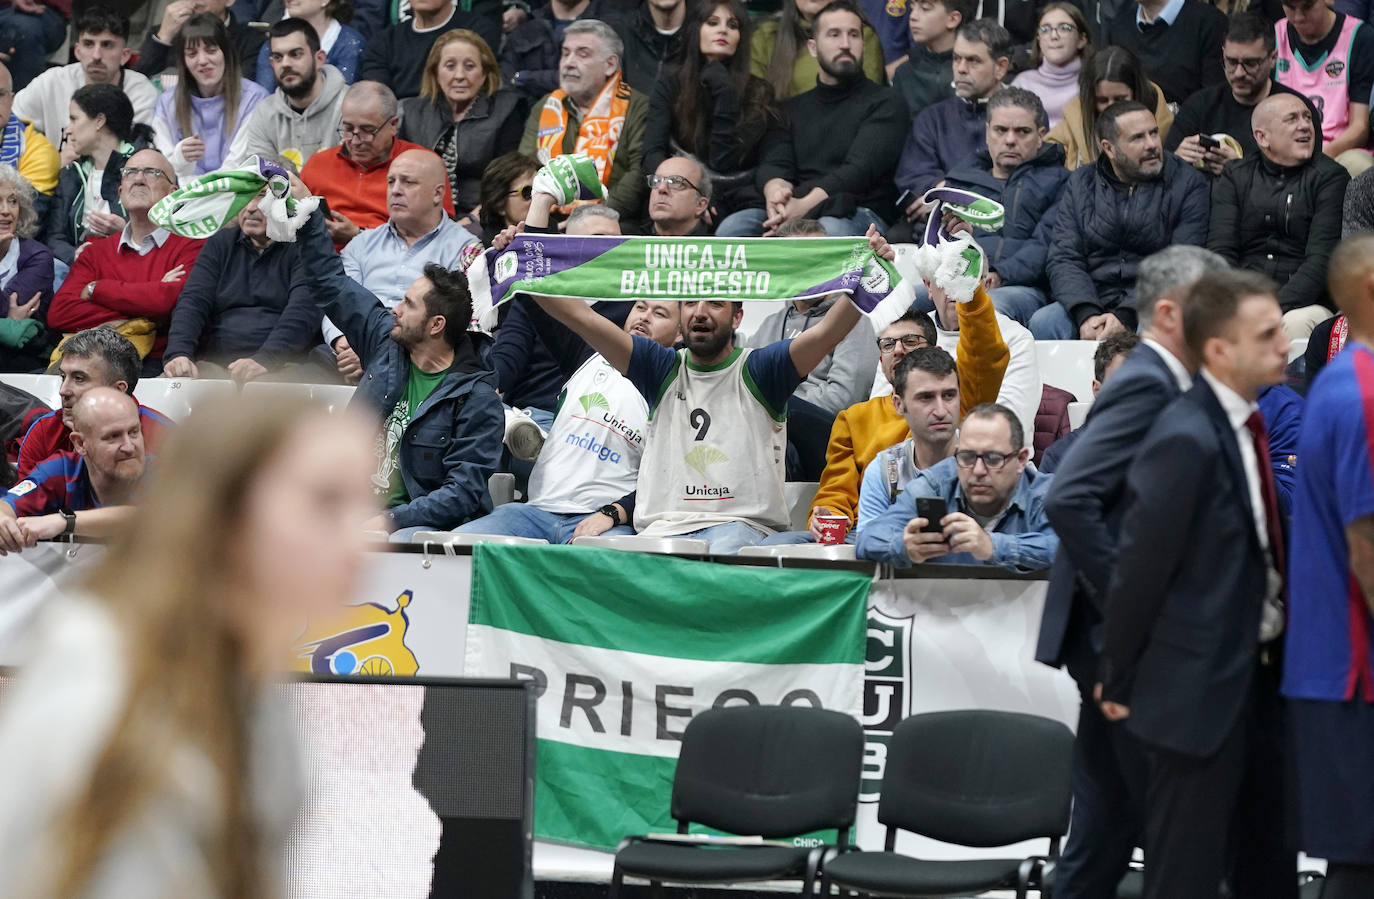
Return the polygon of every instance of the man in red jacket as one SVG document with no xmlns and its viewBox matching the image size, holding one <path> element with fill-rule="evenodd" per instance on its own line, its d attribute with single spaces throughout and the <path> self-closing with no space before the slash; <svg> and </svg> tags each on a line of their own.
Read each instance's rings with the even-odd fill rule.
<svg viewBox="0 0 1374 899">
<path fill-rule="evenodd" d="M 362 230 L 384 226 L 388 222 L 387 181 L 390 165 L 397 156 L 410 149 L 427 149 L 397 137 L 397 98 L 386 85 L 372 81 L 359 81 L 349 88 L 341 108 L 340 144 L 314 153 L 300 172 L 301 179 L 314 194 L 324 197 L 329 206 L 326 224 L 336 249 L 341 249 Z M 443 207 L 451 218 L 454 214 L 451 189 L 446 180 Z"/>
<path fill-rule="evenodd" d="M 161 370 L 160 361 L 173 308 L 201 247 L 201 241 L 175 235 L 155 225 L 147 216 L 150 209 L 177 186 L 174 171 L 164 156 L 154 150 L 142 150 L 130 156 L 122 169 L 119 196 L 127 214 L 127 225 L 121 233 L 92 241 L 79 250 L 66 280 L 55 294 L 48 313 L 48 326 L 67 333 L 102 325 L 124 323 L 119 329 L 132 340 L 154 375 Z"/>
</svg>

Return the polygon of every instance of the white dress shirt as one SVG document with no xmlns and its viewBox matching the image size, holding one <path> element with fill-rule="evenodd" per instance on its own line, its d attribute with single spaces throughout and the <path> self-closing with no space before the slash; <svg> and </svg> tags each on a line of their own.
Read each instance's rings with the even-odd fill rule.
<svg viewBox="0 0 1374 899">
<path fill-rule="evenodd" d="M 1158 342 L 1150 338 L 1142 338 L 1142 342 L 1156 352 L 1163 360 L 1168 368 L 1175 378 L 1181 391 L 1185 392 L 1189 390 L 1193 383 L 1193 379 L 1186 367 L 1172 352 Z"/>
</svg>

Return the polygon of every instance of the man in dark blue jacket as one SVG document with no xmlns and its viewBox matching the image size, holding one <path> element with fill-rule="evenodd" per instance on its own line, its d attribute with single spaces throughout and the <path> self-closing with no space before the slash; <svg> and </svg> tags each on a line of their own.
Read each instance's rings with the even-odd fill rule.
<svg viewBox="0 0 1374 899">
<path fill-rule="evenodd" d="M 365 527 L 392 532 L 392 541 L 403 542 L 419 530 L 449 530 L 492 509 L 486 481 L 498 467 L 504 430 L 504 411 L 496 392 L 494 375 L 479 356 L 476 336 L 467 332 L 473 310 L 465 276 L 430 263 L 393 310 L 344 274 L 342 263 L 335 252 L 318 209 L 299 235 L 303 263 L 313 280 L 317 295 L 326 298 L 323 309 L 344 334 L 362 362 L 365 372 L 351 404 L 374 413 L 382 427 L 378 445 L 379 466 L 372 482 L 388 508 Z M 298 182 L 296 191 L 307 192 Z"/>
<path fill-rule="evenodd" d="M 1134 300 L 1137 267 L 1142 257 L 1176 244 L 1205 245 L 1209 216 L 1209 186 L 1204 175 L 1163 150 L 1153 111 L 1136 101 L 1121 101 L 1110 106 L 1098 117 L 1096 133 L 1102 151 L 1095 165 L 1080 167 L 1070 175 L 1055 218 L 1052 247 L 1046 267 L 1054 302 L 1033 315 L 1029 328 L 1037 339 L 1102 339 L 1120 331 L 1138 328 Z"/>
<path fill-rule="evenodd" d="M 1009 86 L 992 94 L 987 105 L 986 148 L 949 172 L 946 185 L 974 191 L 1002 203 L 1007 213 L 1002 227 L 992 232 L 979 232 L 977 239 L 987 255 L 989 272 L 983 280 L 998 311 L 1024 325 L 1048 300 L 1045 289 L 1045 262 L 1058 199 L 1069 174 L 1064 167 L 1065 153 L 1061 145 L 1043 142 L 1049 120 L 1041 102 L 1033 92 Z"/>
<path fill-rule="evenodd" d="M 954 96 L 925 108 L 914 121 L 899 162 L 895 179 L 899 191 L 909 191 L 914 195 L 903 211 L 908 221 L 923 220 L 929 211 L 920 198 L 926 191 L 940 183 L 952 169 L 963 164 L 986 145 L 985 129 L 989 97 L 1001 87 L 1009 69 L 1012 41 L 1009 32 L 993 19 L 980 19 L 961 25 L 953 49 Z"/>
</svg>

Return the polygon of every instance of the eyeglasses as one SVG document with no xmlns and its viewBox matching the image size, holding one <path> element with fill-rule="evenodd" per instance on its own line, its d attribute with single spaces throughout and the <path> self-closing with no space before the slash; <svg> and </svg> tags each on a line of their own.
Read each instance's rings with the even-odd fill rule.
<svg viewBox="0 0 1374 899">
<path fill-rule="evenodd" d="M 969 450 L 959 450 L 954 455 L 956 463 L 962 469 L 973 469 L 977 462 L 980 458 L 989 471 L 1000 470 L 1016 454 L 1007 454 L 993 451 L 980 453 Z"/>
<path fill-rule="evenodd" d="M 690 188 L 697 193 L 704 195 L 699 187 L 685 177 L 678 175 L 667 175 L 651 174 L 646 176 L 646 183 L 650 189 L 666 183 L 670 191 L 682 191 Z"/>
<path fill-rule="evenodd" d="M 376 126 L 356 126 L 345 124 L 337 129 L 337 134 L 343 139 L 354 137 L 363 141 L 370 141 L 384 128 L 391 122 L 388 121 Z"/>
<path fill-rule="evenodd" d="M 1269 53 L 1262 57 L 1242 59 L 1223 56 L 1222 62 L 1225 69 L 1231 71 L 1242 68 L 1249 73 L 1256 73 L 1269 60 Z"/>
<path fill-rule="evenodd" d="M 160 177 L 165 178 L 169 177 L 161 169 L 154 167 L 127 167 L 120 170 L 121 178 L 126 181 L 141 175 L 147 180 L 151 182 Z"/>
<path fill-rule="evenodd" d="M 886 355 L 893 352 L 899 341 L 905 349 L 912 350 L 930 345 L 924 335 L 914 334 L 909 334 L 899 337 L 882 337 L 877 339 L 877 345 L 881 354 Z"/>
<path fill-rule="evenodd" d="M 517 190 L 508 191 L 506 195 L 509 197 L 518 195 L 524 200 L 528 201 L 532 199 L 533 190 L 532 185 L 526 185 Z"/>
<path fill-rule="evenodd" d="M 1048 37 L 1055 33 L 1066 36 L 1076 33 L 1078 30 L 1077 26 L 1071 23 L 1061 23 L 1057 24 L 1043 24 L 1038 27 L 1038 33 L 1042 36 Z"/>
</svg>

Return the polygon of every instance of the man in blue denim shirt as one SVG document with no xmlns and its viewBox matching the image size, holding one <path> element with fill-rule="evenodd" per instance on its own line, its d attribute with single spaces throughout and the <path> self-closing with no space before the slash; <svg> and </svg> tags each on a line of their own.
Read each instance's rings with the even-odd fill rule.
<svg viewBox="0 0 1374 899">
<path fill-rule="evenodd" d="M 995 565 L 1016 571 L 1048 570 L 1059 544 L 1044 513 L 1044 500 L 1051 478 L 1028 465 L 1030 451 L 1025 445 L 1024 432 L 1016 415 L 1001 404 L 982 404 L 969 411 L 961 425 L 955 455 L 915 475 L 889 511 L 861 529 L 856 549 L 857 557 L 904 567 L 925 562 L 952 564 Z M 927 520 L 916 516 L 917 497 L 943 498 L 947 509 L 939 533 L 921 531 Z"/>
</svg>

